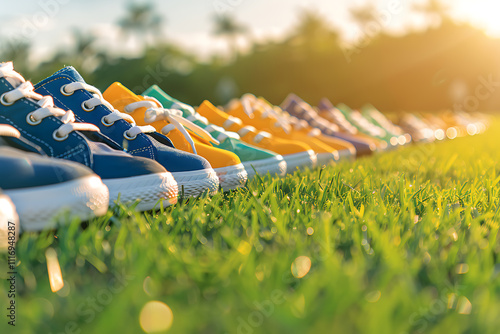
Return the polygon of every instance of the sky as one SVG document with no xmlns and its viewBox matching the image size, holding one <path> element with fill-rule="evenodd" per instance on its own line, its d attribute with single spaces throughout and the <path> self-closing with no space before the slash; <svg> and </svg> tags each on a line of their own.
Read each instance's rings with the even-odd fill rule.
<svg viewBox="0 0 500 334">
<path fill-rule="evenodd" d="M 341 32 L 346 41 L 354 41 L 362 36 L 363 32 L 352 20 L 349 13 L 350 8 L 361 6 L 369 2 L 375 5 L 379 14 L 383 18 L 380 22 L 385 29 L 396 34 L 403 33 L 409 29 L 422 29 L 429 24 L 423 16 L 412 11 L 412 6 L 426 0 L 224 0 L 149 0 L 164 20 L 163 32 L 167 38 L 203 58 L 216 53 L 227 52 L 227 44 L 223 39 L 213 36 L 213 16 L 227 12 L 249 28 L 251 38 L 257 40 L 281 38 L 297 24 L 300 11 L 305 8 L 316 10 Z M 132 0 L 24 0 L 8 2 L 0 13 L 0 41 L 15 38 L 28 39 L 33 45 L 34 61 L 48 57 L 61 47 L 72 43 L 72 30 L 77 29 L 99 35 L 100 47 L 107 47 L 117 53 L 133 55 L 138 48 L 133 40 L 125 43 L 116 22 L 126 14 L 126 7 Z M 500 21 L 497 16 L 500 11 L 500 0 L 441 0 L 450 6 L 450 15 L 460 21 L 469 22 L 484 29 L 487 33 L 495 37 L 500 37 Z M 134 0 L 140 3 L 145 0 Z"/>
</svg>

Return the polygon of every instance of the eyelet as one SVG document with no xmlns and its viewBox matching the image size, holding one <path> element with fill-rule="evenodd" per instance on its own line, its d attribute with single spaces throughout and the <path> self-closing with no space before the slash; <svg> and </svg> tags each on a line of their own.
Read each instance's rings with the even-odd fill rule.
<svg viewBox="0 0 500 334">
<path fill-rule="evenodd" d="M 125 139 L 130 140 L 128 141 L 135 140 L 137 137 L 137 135 L 136 135 L 132 137 L 128 134 L 128 131 L 125 131 L 123 135 Z"/>
<path fill-rule="evenodd" d="M 5 93 L 1 95 L 0 100 L 1 104 L 5 106 L 9 106 L 13 105 L 15 101 L 11 102 L 8 102 L 5 98 L 5 97 L 7 93 Z"/>
<path fill-rule="evenodd" d="M 86 101 L 85 101 L 83 102 L 82 102 L 81 106 L 84 111 L 89 112 L 93 111 L 95 108 L 96 107 L 89 108 L 88 106 L 87 108 Z"/>
<path fill-rule="evenodd" d="M 65 87 L 68 85 L 64 85 L 62 86 L 61 86 L 60 90 L 61 94 L 65 96 L 69 96 L 73 95 L 74 92 L 69 92 L 71 93 L 66 92 Z"/>
<path fill-rule="evenodd" d="M 106 116 L 104 116 L 103 118 L 102 116 L 101 122 L 104 126 L 109 127 L 113 125 L 114 125 L 115 122 L 108 122 L 106 118 Z"/>
<path fill-rule="evenodd" d="M 33 117 L 33 113 L 35 112 L 32 112 L 27 115 L 26 120 L 28 124 L 34 126 L 40 124 L 42 120 L 37 120 Z"/>
<path fill-rule="evenodd" d="M 66 140 L 69 136 L 68 135 L 62 136 L 64 137 L 59 136 L 58 131 L 59 130 L 57 130 L 53 132 L 53 139 L 57 141 L 62 141 Z"/>
</svg>

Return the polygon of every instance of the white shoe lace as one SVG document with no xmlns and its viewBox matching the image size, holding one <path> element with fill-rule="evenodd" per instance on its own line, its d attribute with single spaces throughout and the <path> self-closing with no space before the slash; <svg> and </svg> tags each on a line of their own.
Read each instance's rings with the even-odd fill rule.
<svg viewBox="0 0 500 334">
<path fill-rule="evenodd" d="M 329 109 L 326 114 L 326 117 L 335 124 L 337 125 L 343 130 L 351 134 L 357 134 L 357 129 L 352 125 L 350 123 L 340 111 L 336 109 Z"/>
<path fill-rule="evenodd" d="M 0 124 L 0 136 L 8 137 L 19 138 L 21 137 L 21 135 L 19 131 L 13 127 L 9 125 L 4 124 Z"/>
<path fill-rule="evenodd" d="M 292 116 L 285 111 L 283 111 L 280 107 L 276 106 L 270 106 L 268 103 L 258 98 L 256 103 L 260 105 L 265 111 L 263 115 L 271 115 L 280 121 L 278 122 L 287 128 L 284 128 L 286 133 L 289 133 L 292 128 L 298 131 L 310 127 L 310 125 L 307 121 L 298 119 L 297 117 Z M 317 137 L 322 135 L 322 131 L 318 128 L 312 128 L 310 132 L 307 135 L 310 137 Z"/>
<path fill-rule="evenodd" d="M 266 119 L 273 116 L 276 120 L 274 124 L 275 127 L 282 128 L 286 134 L 290 134 L 292 129 L 289 122 L 275 113 L 272 107 L 264 103 L 259 99 L 252 94 L 246 94 L 241 97 L 241 102 L 245 112 L 249 117 L 253 117 L 253 113 L 259 107 L 264 109 L 261 116 L 262 119 Z"/>
<path fill-rule="evenodd" d="M 383 137 L 387 135 L 386 131 L 381 128 L 370 123 L 367 119 L 363 117 L 359 111 L 355 110 L 353 110 L 351 114 L 351 118 L 356 124 L 367 132 L 371 135 L 377 137 Z"/>
<path fill-rule="evenodd" d="M 258 131 L 255 127 L 251 126 L 245 126 L 236 132 L 241 138 L 246 136 L 249 132 L 256 133 L 253 139 L 253 143 L 259 144 L 264 138 L 268 138 L 268 139 L 272 138 L 272 134 L 264 131 Z M 228 115 L 228 119 L 223 123 L 223 128 L 228 129 L 235 124 L 239 126 L 243 126 L 243 121 L 236 117 Z M 235 100 L 229 103 L 229 109 L 234 108 L 236 103 L 241 103 L 244 109 L 247 108 L 243 105 L 243 101 Z"/>
<path fill-rule="evenodd" d="M 79 90 L 85 90 L 93 94 L 94 97 L 83 102 L 82 107 L 83 110 L 89 112 L 93 111 L 97 106 L 102 105 L 113 111 L 101 119 L 102 124 L 108 127 L 113 125 L 117 120 L 124 120 L 131 124 L 131 128 L 124 132 L 124 137 L 129 140 L 133 140 L 141 133 L 152 133 L 156 132 L 155 128 L 151 126 L 137 126 L 134 120 L 131 116 L 116 110 L 109 102 L 105 100 L 100 91 L 95 87 L 85 83 L 79 82 L 75 82 L 68 84 L 61 87 L 61 91 L 63 95 L 70 95 Z"/>
<path fill-rule="evenodd" d="M 186 128 L 194 133 L 202 139 L 209 142 L 213 142 L 219 145 L 219 141 L 215 139 L 206 131 L 202 128 L 188 120 L 182 117 L 182 111 L 174 109 L 169 109 L 163 108 L 160 102 L 154 98 L 146 96 L 144 101 L 133 102 L 125 107 L 124 110 L 127 113 L 131 113 L 140 108 L 147 108 L 145 115 L 144 121 L 150 123 L 161 120 L 165 120 L 170 123 L 163 127 L 160 131 L 162 134 L 167 135 L 172 130 L 177 129 L 181 132 L 191 147 L 194 154 L 198 154 L 193 140 Z"/>
<path fill-rule="evenodd" d="M 63 141 L 68 138 L 69 134 L 74 131 L 87 131 L 98 132 L 99 128 L 93 124 L 83 123 L 76 123 L 73 111 L 65 111 L 59 108 L 55 107 L 52 97 L 48 96 L 43 96 L 34 92 L 34 88 L 32 84 L 28 82 L 18 73 L 14 71 L 12 62 L 0 64 L 0 76 L 10 80 L 8 81 L 14 86 L 18 86 L 13 90 L 2 94 L 0 98 L 0 103 L 6 106 L 10 106 L 20 99 L 25 98 L 30 99 L 40 107 L 27 115 L 27 123 L 31 125 L 37 125 L 41 123 L 43 119 L 51 116 L 58 117 L 63 124 L 58 129 L 53 132 L 53 138 L 58 141 Z"/>
<path fill-rule="evenodd" d="M 186 119 L 192 122 L 197 121 L 201 122 L 205 125 L 204 129 L 211 134 L 216 131 L 220 133 L 217 138 L 218 142 L 222 142 L 228 138 L 236 139 L 240 140 L 241 138 L 237 133 L 228 131 L 221 127 L 211 124 L 208 119 L 202 116 L 198 113 L 190 106 L 186 104 L 175 102 L 171 107 L 171 109 L 182 109 L 186 110 L 190 115 Z"/>
</svg>

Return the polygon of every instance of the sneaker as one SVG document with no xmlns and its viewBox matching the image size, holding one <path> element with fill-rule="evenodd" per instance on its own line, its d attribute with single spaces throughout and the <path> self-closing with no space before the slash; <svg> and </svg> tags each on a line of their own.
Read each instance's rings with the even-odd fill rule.
<svg viewBox="0 0 500 334">
<path fill-rule="evenodd" d="M 432 142 L 436 140 L 435 132 L 427 124 L 414 114 L 410 113 L 406 113 L 400 116 L 399 125 L 403 130 L 409 133 L 412 138 L 413 142 Z"/>
<path fill-rule="evenodd" d="M 209 122 L 206 118 L 202 116 L 191 106 L 183 103 L 173 98 L 167 94 L 157 86 L 153 85 L 142 94 L 145 96 L 155 98 L 164 108 L 180 110 L 184 118 L 205 130 L 219 142 L 213 146 L 218 148 L 233 152 L 238 156 L 246 170 L 249 178 L 255 176 L 256 173 L 263 175 L 269 173 L 272 175 L 284 176 L 286 173 L 286 162 L 282 156 L 271 151 L 262 149 L 248 144 L 240 140 L 240 136 L 236 133 L 228 131 Z M 208 109 L 215 108 L 209 101 L 204 101 L 198 109 Z"/>
<path fill-rule="evenodd" d="M 338 161 L 340 157 L 337 150 L 315 138 L 295 132 L 292 133 L 290 125 L 285 121 L 279 118 L 269 109 L 265 110 L 257 101 L 256 97 L 250 94 L 246 94 L 239 100 L 233 100 L 229 105 L 226 111 L 229 115 L 242 119 L 248 124 L 260 130 L 271 133 L 273 136 L 286 139 L 289 138 L 306 144 L 317 154 L 317 166 L 323 166 Z M 243 105 L 243 109 L 238 108 L 239 103 Z"/>
<path fill-rule="evenodd" d="M 372 154 L 376 149 L 376 145 L 367 140 L 358 137 L 356 128 L 351 125 L 347 121 L 336 124 L 320 116 L 316 110 L 311 106 L 294 94 L 290 94 L 281 104 L 281 108 L 289 114 L 302 122 L 307 122 L 312 127 L 321 131 L 322 135 L 343 140 L 353 145 L 356 151 L 356 156 L 358 157 Z"/>
<path fill-rule="evenodd" d="M 436 139 L 440 141 L 444 140 L 447 138 L 447 134 L 449 130 L 445 122 L 443 121 L 438 117 L 431 113 L 420 113 L 418 116 L 421 120 L 425 122 L 431 129 L 433 129 L 435 136 Z"/>
<path fill-rule="evenodd" d="M 21 221 L 23 230 L 40 230 L 53 227 L 57 217 L 66 213 L 85 221 L 93 217 L 105 215 L 108 208 L 109 194 L 108 190 L 99 177 L 83 165 L 74 162 L 47 157 L 35 152 L 39 152 L 40 148 L 21 138 L 21 134 L 12 126 L 0 124 L 0 175 L 5 176 L 0 178 L 0 187 L 15 205 Z"/>
<path fill-rule="evenodd" d="M 323 135 L 322 131 L 315 127 L 310 126 L 307 121 L 298 119 L 282 109 L 278 106 L 273 105 L 262 97 L 256 98 L 251 96 L 255 104 L 261 107 L 265 113 L 272 115 L 278 120 L 281 125 L 278 130 L 282 136 L 288 135 L 294 138 L 302 138 L 307 143 L 311 142 L 316 143 L 320 143 L 328 145 L 330 149 L 335 149 L 340 160 L 353 160 L 356 155 L 356 148 L 350 143 L 341 139 Z M 314 148 L 315 144 L 310 145 Z M 320 159 L 317 160 L 320 164 Z M 328 121 L 320 120 L 324 122 Z"/>
<path fill-rule="evenodd" d="M 362 115 L 370 122 L 375 125 L 385 130 L 390 137 L 391 137 L 390 141 L 393 146 L 400 145 L 402 146 L 411 143 L 411 136 L 403 131 L 400 127 L 396 125 L 392 122 L 382 113 L 371 104 L 366 104 L 361 110 Z"/>
<path fill-rule="evenodd" d="M 331 103 L 328 99 L 325 98 L 320 101 L 317 108 L 317 112 L 319 116 L 334 124 L 338 126 L 340 130 L 340 134 L 343 136 L 349 136 L 357 139 L 367 143 L 370 145 L 372 150 L 385 150 L 388 146 L 386 142 L 382 140 L 366 134 L 358 130 L 344 115 L 340 110 Z"/>
<path fill-rule="evenodd" d="M 176 111 L 177 116 L 169 110 L 163 109 L 160 103 L 156 101 L 146 100 L 141 96 L 135 94 L 119 83 L 115 83 L 105 91 L 104 96 L 118 110 L 122 112 L 126 111 L 125 115 L 132 118 L 139 125 L 151 127 L 169 138 L 177 149 L 186 152 L 185 154 L 193 155 L 198 154 L 200 159 L 208 160 L 214 171 L 214 178 L 218 177 L 219 183 L 224 191 L 232 190 L 244 186 L 247 179 L 247 174 L 238 157 L 231 153 L 211 146 L 210 142 L 215 140 L 205 131 L 197 127 L 194 129 L 193 124 L 184 120 L 181 116 L 180 112 Z M 189 133 L 184 126 L 190 126 L 192 130 Z"/>
<path fill-rule="evenodd" d="M 345 104 L 342 103 L 337 105 L 337 109 L 340 110 L 349 122 L 353 125 L 361 132 L 373 138 L 375 138 L 385 142 L 386 144 L 386 149 L 395 148 L 398 144 L 398 140 L 388 133 L 382 128 L 371 123 L 357 110 L 352 109 Z"/>
<path fill-rule="evenodd" d="M 0 252 L 7 252 L 13 248 L 19 237 L 20 228 L 19 225 L 19 218 L 14 205 L 9 197 L 3 193 L 0 188 Z"/>
<path fill-rule="evenodd" d="M 244 124 L 244 121 L 236 117 L 229 115 L 220 109 L 210 104 L 202 104 L 197 111 L 202 116 L 206 118 L 211 123 L 221 127 L 229 131 L 233 131 L 237 133 L 243 141 L 251 145 L 274 152 L 283 156 L 286 163 L 288 175 L 294 173 L 297 169 L 314 168 L 317 163 L 317 157 L 315 152 L 308 145 L 297 141 L 279 138 L 267 132 L 258 130 L 252 126 Z M 232 107 L 244 109 L 242 103 Z"/>
<path fill-rule="evenodd" d="M 174 148 L 171 141 L 166 137 L 156 132 L 154 128 L 150 126 L 142 127 L 136 126 L 133 118 L 114 109 L 112 105 L 104 99 L 100 91 L 96 88 L 87 84 L 76 70 L 72 67 L 66 67 L 34 86 L 37 93 L 52 95 L 59 107 L 73 110 L 78 120 L 96 125 L 101 132 L 115 142 L 117 146 L 136 158 L 150 159 L 163 168 L 169 171 L 168 176 L 172 178 L 172 182 L 176 182 L 181 193 L 188 197 L 197 196 L 206 191 L 213 193 L 217 192 L 218 186 L 218 180 L 209 162 L 198 156 L 180 151 Z"/>
<path fill-rule="evenodd" d="M 161 199 L 165 199 L 164 204 L 169 205 L 177 202 L 177 185 L 170 174 L 159 164 L 149 159 L 134 157 L 120 150 L 119 146 L 100 133 L 98 128 L 94 125 L 83 123 L 74 123 L 75 117 L 72 111 L 66 111 L 54 106 L 52 97 L 44 96 L 34 92 L 32 84 L 25 81 L 21 75 L 14 71 L 12 63 L 0 63 L 0 123 L 12 125 L 28 140 L 38 146 L 47 156 L 78 162 L 93 170 L 102 180 L 109 190 L 110 201 L 115 201 L 119 198 L 124 203 L 131 203 L 140 200 L 136 208 L 140 210 L 148 210 L 153 208 Z"/>
</svg>

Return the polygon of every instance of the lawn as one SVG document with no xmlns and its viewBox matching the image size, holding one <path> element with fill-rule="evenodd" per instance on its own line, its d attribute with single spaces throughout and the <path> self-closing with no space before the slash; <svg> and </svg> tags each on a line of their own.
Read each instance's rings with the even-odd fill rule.
<svg viewBox="0 0 500 334">
<path fill-rule="evenodd" d="M 500 326 L 500 243 L 497 235 L 499 224 L 500 124 L 497 120 L 486 134 L 433 144 L 417 145 L 324 169 L 297 173 L 282 179 L 256 178 L 239 191 L 184 202 L 156 213 L 139 214 L 125 207 L 118 208 L 82 227 L 78 221 L 53 233 L 24 234 L 17 245 L 17 316 L 15 329 L 7 325 L 7 256 L 0 258 L 0 304 L 3 310 L 0 333 L 141 333 L 145 330 L 163 329 L 170 325 L 169 333 L 498 333 Z M 57 257 L 65 286 L 52 293 L 46 262 L 57 263 Z"/>
</svg>

